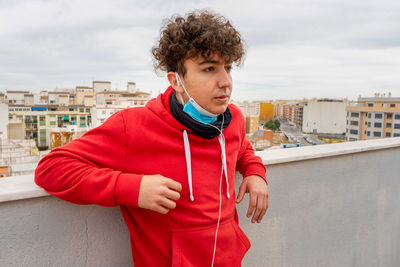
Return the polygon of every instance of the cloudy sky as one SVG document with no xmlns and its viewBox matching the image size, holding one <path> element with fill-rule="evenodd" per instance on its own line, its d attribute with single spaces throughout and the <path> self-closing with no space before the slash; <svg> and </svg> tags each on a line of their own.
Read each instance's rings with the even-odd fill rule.
<svg viewBox="0 0 400 267">
<path fill-rule="evenodd" d="M 92 80 L 107 80 L 112 82 L 112 88 L 125 89 L 127 81 L 135 81 L 138 88 L 156 94 L 166 88 L 168 84 L 164 74 L 157 76 L 153 69 L 150 49 L 156 42 L 164 20 L 174 14 L 184 14 L 195 9 L 208 9 L 228 17 L 246 40 L 247 54 L 244 65 L 233 70 L 234 87 L 233 98 L 239 100 L 289 99 L 319 97 L 356 99 L 359 95 L 371 96 L 376 92 L 385 93 L 392 92 L 393 96 L 400 96 L 400 0 L 371 0 L 326 0 L 204 1 L 200 0 L 170 1 L 99 0 L 93 1 L 60 0 L 38 1 L 0 0 L 0 91 L 11 90 L 29 90 L 33 92 L 58 88 L 73 88 L 78 85 L 91 86 Z"/>
</svg>

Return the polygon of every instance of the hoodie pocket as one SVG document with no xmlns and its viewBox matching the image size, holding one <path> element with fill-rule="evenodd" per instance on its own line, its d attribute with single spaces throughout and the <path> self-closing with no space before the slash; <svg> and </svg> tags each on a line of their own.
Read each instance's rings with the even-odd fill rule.
<svg viewBox="0 0 400 267">
<path fill-rule="evenodd" d="M 211 227 L 180 230 L 172 232 L 172 267 L 211 266 L 212 261 L 215 237 L 216 226 Z M 229 266 L 240 266 L 244 256 L 250 247 L 250 242 L 244 233 L 239 227 L 235 220 L 233 220 L 220 224 L 218 232 L 216 249 L 214 263 L 214 267 Z"/>
</svg>

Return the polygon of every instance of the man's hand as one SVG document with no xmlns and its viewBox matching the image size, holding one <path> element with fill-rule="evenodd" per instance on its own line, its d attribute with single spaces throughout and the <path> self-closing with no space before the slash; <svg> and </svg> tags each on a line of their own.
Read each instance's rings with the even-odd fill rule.
<svg viewBox="0 0 400 267">
<path fill-rule="evenodd" d="M 257 223 L 260 223 L 268 208 L 268 203 L 269 197 L 268 188 L 267 184 L 264 179 L 256 175 L 250 175 L 245 177 L 240 186 L 236 201 L 237 203 L 241 202 L 243 198 L 245 193 L 250 193 L 249 206 L 247 216 L 249 219 L 253 213 L 253 216 L 251 222 L 254 223 L 257 221 Z"/>
<path fill-rule="evenodd" d="M 175 201 L 180 198 L 180 192 L 182 188 L 181 184 L 169 178 L 167 178 L 161 175 L 144 175 L 142 178 L 139 190 L 138 205 L 141 208 L 149 209 L 158 212 L 162 214 L 166 214 L 170 209 L 174 209 L 176 205 Z"/>
</svg>

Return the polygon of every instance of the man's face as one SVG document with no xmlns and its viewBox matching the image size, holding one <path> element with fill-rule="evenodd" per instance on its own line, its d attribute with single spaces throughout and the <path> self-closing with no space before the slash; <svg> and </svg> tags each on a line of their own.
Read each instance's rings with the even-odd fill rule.
<svg viewBox="0 0 400 267">
<path fill-rule="evenodd" d="M 196 58 L 188 59 L 184 61 L 184 66 L 186 69 L 186 73 L 185 77 L 180 76 L 181 80 L 183 80 L 183 84 L 191 97 L 201 106 L 208 111 L 214 114 L 221 114 L 226 111 L 232 90 L 232 78 L 230 72 L 232 67 L 232 63 L 226 63 L 222 58 L 215 54 L 209 61 L 200 56 Z M 183 88 L 179 87 L 177 91 L 182 93 L 185 103 L 188 101 L 189 97 L 184 93 Z"/>
</svg>

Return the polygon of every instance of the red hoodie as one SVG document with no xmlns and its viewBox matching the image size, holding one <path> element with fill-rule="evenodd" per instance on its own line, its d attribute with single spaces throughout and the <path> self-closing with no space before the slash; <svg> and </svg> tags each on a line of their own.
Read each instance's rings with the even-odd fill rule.
<svg viewBox="0 0 400 267">
<path fill-rule="evenodd" d="M 255 155 L 249 142 L 245 137 L 245 127 L 243 115 L 235 105 L 228 105 L 233 117 L 231 123 L 224 131 L 228 182 L 222 176 L 221 145 L 217 137 L 209 140 L 195 135 L 172 116 L 169 103 L 173 90 L 170 86 L 165 93 L 149 101 L 146 106 L 126 109 L 116 113 L 100 126 L 88 132 L 83 136 L 60 148 L 55 149 L 41 160 L 35 172 L 35 182 L 51 194 L 67 201 L 79 204 L 95 204 L 103 206 L 120 206 L 124 218 L 130 232 L 132 252 L 135 266 L 211 266 L 221 198 L 221 212 L 217 238 L 214 266 L 240 266 L 242 259 L 250 246 L 250 242 L 238 225 L 238 220 L 235 205 L 235 194 L 234 187 L 236 169 L 245 177 L 249 175 L 259 175 L 265 179 L 265 168 L 260 158 Z M 172 179 L 182 184 L 181 198 L 176 202 L 176 208 L 163 215 L 137 206 L 140 181 L 144 175 L 159 174 Z M 190 199 L 187 160 L 186 162 L 183 130 L 187 130 L 190 148 L 193 200 Z M 226 191 L 229 186 L 229 199 Z M 222 183 L 220 196 L 220 178 Z"/>
</svg>

